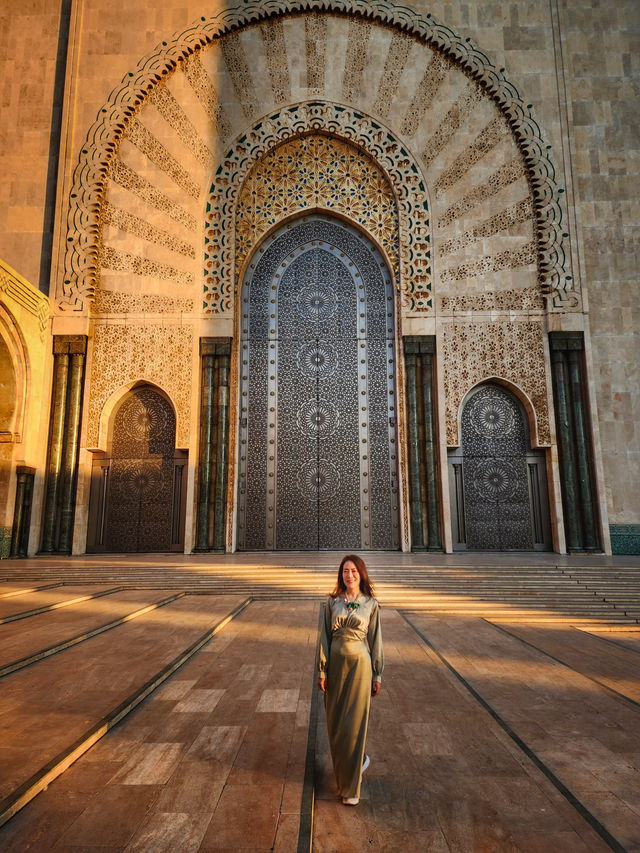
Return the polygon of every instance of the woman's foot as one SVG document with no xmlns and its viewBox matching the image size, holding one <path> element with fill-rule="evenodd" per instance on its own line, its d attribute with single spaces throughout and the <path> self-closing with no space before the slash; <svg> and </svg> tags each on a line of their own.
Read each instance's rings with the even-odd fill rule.
<svg viewBox="0 0 640 853">
<path fill-rule="evenodd" d="M 364 762 L 363 763 L 361 772 L 362 774 L 366 771 L 370 764 L 370 758 L 369 756 L 365 754 Z"/>
<path fill-rule="evenodd" d="M 359 798 L 353 797 L 351 798 L 347 797 L 343 797 L 342 799 L 342 803 L 346 805 L 354 806 L 358 805 L 359 801 Z"/>
</svg>

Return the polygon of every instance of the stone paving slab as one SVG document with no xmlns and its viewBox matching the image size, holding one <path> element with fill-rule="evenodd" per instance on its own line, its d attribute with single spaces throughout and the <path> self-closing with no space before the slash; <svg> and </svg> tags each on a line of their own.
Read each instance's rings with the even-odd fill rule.
<svg viewBox="0 0 640 853">
<path fill-rule="evenodd" d="M 200 651 L 169 680 L 38 797 L 0 829 L 0 849 L 10 851 L 33 849 L 68 851 L 104 846 L 111 851 L 132 850 L 174 851 L 264 849 L 289 853 L 297 848 L 318 620 L 318 603 L 254 603 Z"/>
<path fill-rule="evenodd" d="M 150 850 L 155 851 L 296 851 L 305 810 L 305 761 L 312 707 L 319 709 L 318 726 L 311 734 L 315 752 L 315 809 L 312 849 L 318 853 L 442 851 L 599 851 L 611 849 L 588 820 L 591 814 L 628 850 L 638 849 L 638 710 L 632 701 L 616 696 L 592 679 L 604 675 L 609 644 L 568 626 L 492 625 L 482 618 L 406 614 L 443 657 L 431 648 L 400 612 L 384 606 L 382 619 L 387 661 L 382 693 L 373 703 L 368 745 L 372 763 L 364 778 L 361 805 L 345 808 L 337 798 L 330 766 L 322 701 L 313 686 L 319 602 L 277 602 L 255 601 L 161 687 L 0 830 L 0 849 L 10 851 Z M 477 698 L 479 694 L 585 806 L 580 811 Z M 636 653 L 616 647 L 610 674 L 618 683 L 634 681 L 627 668 Z M 450 665 L 466 679 L 476 696 L 451 672 Z"/>
<path fill-rule="evenodd" d="M 134 612 L 150 604 L 155 604 L 176 593 L 177 590 L 126 590 L 76 604 L 62 609 L 50 611 L 18 622 L 0 625 L 0 669 L 13 661 L 32 655 L 42 649 L 64 641 Z"/>
<path fill-rule="evenodd" d="M 364 777 L 360 806 L 350 809 L 338 802 L 331 770 L 323 713 L 317 734 L 316 779 L 316 804 L 314 826 L 314 850 L 323 853 L 359 853 L 364 850 L 388 853 L 407 850 L 500 851 L 565 849 L 572 851 L 609 849 L 588 824 L 515 745 L 396 611 L 385 609 L 382 616 L 386 661 L 382 693 L 373 703 L 367 750 L 372 762 Z"/>
<path fill-rule="evenodd" d="M 188 596 L 65 651 L 2 678 L 0 696 L 0 766 L 0 800 L 6 798 L 95 725 L 134 691 L 145 683 L 239 603 L 239 598 Z"/>
<path fill-rule="evenodd" d="M 114 587 L 114 584 L 98 585 L 88 585 L 75 585 L 63 586 L 48 590 L 35 591 L 18 596 L 0 599 L 0 620 L 44 607 L 57 607 L 64 606 L 72 600 L 105 592 Z"/>
<path fill-rule="evenodd" d="M 625 850 L 640 850 L 640 709 L 636 703 L 615 695 L 574 668 L 579 662 L 575 652 L 570 652 L 574 632 L 567 628 L 567 658 L 572 658 L 572 666 L 568 667 L 484 620 L 474 620 L 467 617 L 455 620 L 412 613 L 411 621 L 442 656 L 529 748 L 549 770 Z M 594 659 L 584 657 L 580 669 L 594 667 Z M 529 630 L 520 625 L 517 631 Z"/>
</svg>

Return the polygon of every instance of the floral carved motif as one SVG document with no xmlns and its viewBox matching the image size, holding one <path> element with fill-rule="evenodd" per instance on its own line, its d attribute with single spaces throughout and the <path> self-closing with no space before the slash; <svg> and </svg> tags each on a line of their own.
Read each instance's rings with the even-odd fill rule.
<svg viewBox="0 0 640 853">
<path fill-rule="evenodd" d="M 398 218 L 394 194 L 384 174 L 370 158 L 353 145 L 320 135 L 295 138 L 275 148 L 254 165 L 243 183 L 236 208 L 235 231 L 235 266 L 238 275 L 251 252 L 267 232 L 276 224 L 292 214 L 321 207 L 343 214 L 361 224 L 386 252 L 397 280 L 398 276 Z M 206 278 L 206 285 L 214 283 L 216 276 L 209 274 Z"/>
<path fill-rule="evenodd" d="M 255 163 L 265 156 L 278 158 L 276 145 L 293 137 L 302 137 L 288 144 L 306 151 L 306 168 L 314 169 L 322 184 L 323 207 L 330 208 L 333 193 L 335 208 L 363 224 L 388 252 L 392 244 L 385 211 L 390 201 L 381 180 L 387 180 L 395 196 L 399 222 L 399 278 L 406 306 L 416 312 L 429 312 L 432 307 L 431 282 L 431 240 L 427 198 L 421 172 L 411 156 L 389 131 L 359 112 L 328 103 L 313 102 L 285 109 L 258 123 L 232 146 L 220 167 L 213 182 L 208 206 L 205 255 L 205 313 L 217 314 L 232 310 L 234 289 L 234 267 L 233 248 L 228 239 L 236 219 L 236 211 L 243 217 L 248 215 L 249 200 L 239 201 L 242 187 Z M 344 195 L 339 192 L 327 162 L 313 166 L 314 149 L 319 152 L 318 146 L 333 147 L 336 155 L 347 159 L 368 183 L 363 189 L 351 188 L 353 203 L 349 209 L 346 189 Z M 306 208 L 305 198 L 278 199 L 273 201 L 264 215 L 267 221 L 265 227 L 278 221 L 273 217 L 280 206 L 283 214 Z M 334 139 L 305 143 L 301 140 L 311 131 L 333 134 Z M 246 257 L 245 234 L 241 227 L 241 244 L 235 248 L 241 258 Z M 333 163 L 334 168 L 342 169 L 346 179 L 350 166 Z M 274 163 L 272 173 L 278 173 Z"/>
</svg>

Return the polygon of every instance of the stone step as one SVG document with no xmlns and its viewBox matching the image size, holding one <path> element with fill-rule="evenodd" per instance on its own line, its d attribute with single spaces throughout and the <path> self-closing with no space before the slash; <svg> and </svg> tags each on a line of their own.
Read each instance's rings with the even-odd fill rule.
<svg viewBox="0 0 640 853">
<path fill-rule="evenodd" d="M 3 746 L 3 774 L 0 780 L 0 826 L 45 787 L 172 674 L 248 604 L 250 600 L 237 596 L 186 596 L 112 630 L 2 678 L 0 708 L 5 736 Z"/>
</svg>

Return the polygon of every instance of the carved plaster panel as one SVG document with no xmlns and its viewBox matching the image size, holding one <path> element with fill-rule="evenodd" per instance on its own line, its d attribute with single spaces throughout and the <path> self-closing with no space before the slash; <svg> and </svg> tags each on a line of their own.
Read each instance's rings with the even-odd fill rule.
<svg viewBox="0 0 640 853">
<path fill-rule="evenodd" d="M 521 389 L 530 400 L 536 415 L 538 445 L 551 444 L 543 330 L 541 322 L 493 322 L 480 324 L 465 323 L 443 324 L 439 362 L 443 370 L 446 401 L 446 433 L 448 446 L 459 445 L 458 418 L 461 404 L 466 394 L 479 382 L 493 378 L 505 380 Z"/>
<path fill-rule="evenodd" d="M 89 395 L 87 438 L 87 447 L 98 447 L 100 420 L 105 404 L 120 389 L 131 387 L 132 382 L 147 381 L 156 385 L 168 394 L 176 408 L 177 424 L 177 447 L 188 447 L 190 438 L 190 418 L 192 371 L 193 331 L 189 326 L 164 325 L 130 326 L 105 324 L 95 326 L 93 338 L 93 351 Z"/>
</svg>

